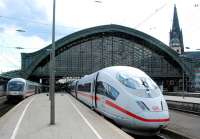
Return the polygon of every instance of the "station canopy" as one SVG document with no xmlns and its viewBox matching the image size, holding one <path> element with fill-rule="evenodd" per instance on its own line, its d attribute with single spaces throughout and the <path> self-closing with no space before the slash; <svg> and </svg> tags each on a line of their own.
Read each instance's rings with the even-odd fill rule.
<svg viewBox="0 0 200 139">
<path fill-rule="evenodd" d="M 56 47 L 55 51 L 56 57 L 56 61 L 55 72 L 56 78 L 69 77 L 80 77 L 94 72 L 105 67 L 116 65 L 125 65 L 139 68 L 154 78 L 181 78 L 182 74 L 182 70 L 188 75 L 192 74 L 189 68 L 184 63 L 176 52 L 160 41 L 149 35 L 134 29 L 118 25 L 110 24 L 112 25 L 106 25 L 94 27 L 86 29 L 76 32 L 61 39 L 56 42 Z M 21 53 L 22 63 L 21 76 L 28 79 L 40 78 L 44 78 L 49 76 L 49 56 L 51 48 L 51 44 L 46 47 L 40 50 L 33 53 Z"/>
</svg>

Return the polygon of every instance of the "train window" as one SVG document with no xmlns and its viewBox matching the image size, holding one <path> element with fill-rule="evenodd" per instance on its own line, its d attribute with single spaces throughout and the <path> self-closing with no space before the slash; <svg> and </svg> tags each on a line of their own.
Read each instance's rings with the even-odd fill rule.
<svg viewBox="0 0 200 139">
<path fill-rule="evenodd" d="M 29 89 L 33 90 L 34 88 L 34 86 L 30 84 L 28 85 L 28 89 Z"/>
<path fill-rule="evenodd" d="M 90 92 L 91 84 L 92 83 L 85 83 L 87 84 L 82 84 L 78 85 L 78 91 L 89 92 Z"/>
<path fill-rule="evenodd" d="M 142 81 L 137 78 L 132 78 L 128 75 L 124 74 L 118 74 L 117 79 L 124 85 L 129 88 L 136 89 L 141 88 L 141 83 L 140 82 Z"/>
<path fill-rule="evenodd" d="M 81 91 L 82 89 L 82 85 L 80 85 L 82 84 L 78 85 L 78 91 Z"/>
<path fill-rule="evenodd" d="M 111 99 L 116 100 L 117 96 L 118 98 L 119 93 L 115 88 L 111 86 L 106 83 L 102 82 L 98 81 L 100 82 L 97 82 L 97 94 L 100 94 L 106 96 Z"/>
<path fill-rule="evenodd" d="M 137 77 L 133 75 L 126 73 L 121 73 L 117 75 L 117 79 L 124 85 L 129 88 L 134 89 L 156 89 L 158 88 L 154 81 L 147 76 L 143 77 Z"/>
<path fill-rule="evenodd" d="M 23 91 L 24 87 L 24 83 L 22 82 L 17 81 L 13 81 L 13 82 L 8 83 L 8 90 L 11 91 Z"/>
<path fill-rule="evenodd" d="M 149 77 L 145 79 L 146 83 L 148 84 L 148 88 L 153 89 L 157 89 L 158 87 L 156 83 L 150 78 Z M 142 78 L 141 80 L 143 80 Z"/>
<path fill-rule="evenodd" d="M 97 94 L 105 95 L 106 93 L 106 85 L 102 82 L 98 81 L 97 84 L 96 89 L 97 93 L 96 91 Z"/>
<path fill-rule="evenodd" d="M 107 93 L 106 93 L 108 97 L 114 100 L 116 100 L 117 96 L 118 98 L 119 93 L 115 88 L 109 85 L 108 84 L 108 89 Z"/>
<path fill-rule="evenodd" d="M 88 84 L 84 84 L 84 88 L 86 92 L 90 92 L 91 87 L 91 83 L 86 83 Z"/>
</svg>

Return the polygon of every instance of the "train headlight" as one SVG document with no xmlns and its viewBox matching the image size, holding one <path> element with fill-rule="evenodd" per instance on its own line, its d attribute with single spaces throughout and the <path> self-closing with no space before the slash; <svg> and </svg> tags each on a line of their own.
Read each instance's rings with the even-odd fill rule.
<svg viewBox="0 0 200 139">
<path fill-rule="evenodd" d="M 145 111 L 150 111 L 148 107 L 147 107 L 143 101 L 138 101 L 136 102 L 141 109 Z"/>
</svg>

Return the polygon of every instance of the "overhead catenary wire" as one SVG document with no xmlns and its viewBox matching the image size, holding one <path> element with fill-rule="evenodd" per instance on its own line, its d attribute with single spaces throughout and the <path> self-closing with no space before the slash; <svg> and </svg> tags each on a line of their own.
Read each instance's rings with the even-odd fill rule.
<svg viewBox="0 0 200 139">
<path fill-rule="evenodd" d="M 27 23 L 31 24 L 30 23 L 38 25 L 36 26 L 40 25 L 47 26 L 49 27 L 49 31 L 41 31 L 40 29 L 40 33 L 44 33 L 46 34 L 50 32 L 51 32 L 51 23 L 47 23 L 35 20 L 31 20 L 27 18 L 19 18 L 13 17 L 2 15 L 0 15 L 0 19 L 4 19 L 18 21 L 21 23 L 24 23 L 24 27 L 25 26 L 29 25 Z M 66 26 L 62 25 L 56 25 L 57 28 L 61 28 L 62 30 L 65 29 L 73 28 L 73 27 Z M 66 35 L 66 33 L 56 31 L 56 34 L 61 35 Z M 78 29 L 75 29 L 75 28 L 71 30 L 76 30 Z"/>
<path fill-rule="evenodd" d="M 0 55 L 4 58 L 6 58 L 2 60 L 4 60 L 7 59 L 5 60 L 9 62 L 9 65 L 10 63 L 12 67 L 15 67 L 20 68 L 20 66 L 15 63 L 7 57 L 4 55 Z"/>
<path fill-rule="evenodd" d="M 11 20 L 20 21 L 26 21 L 27 23 L 31 23 L 45 25 L 49 25 L 50 27 L 51 24 L 46 23 L 34 20 L 32 20 L 24 18 L 8 17 L 10 16 L 8 16 L 0 15 L 0 20 L 2 18 Z"/>
<path fill-rule="evenodd" d="M 37 48 L 35 47 L 36 48 L 30 47 L 32 48 L 19 47 L 13 47 L 7 46 L 9 47 L 5 46 L 7 47 L 1 46 L 1 48 L 16 49 L 20 50 L 27 49 L 39 49 L 41 48 Z"/>
<path fill-rule="evenodd" d="M 18 69 L 21 67 L 14 61 L 16 61 L 16 57 L 12 59 L 11 59 L 7 56 L 9 55 L 3 54 L 8 52 L 5 51 L 4 50 L 6 49 L 1 49 L 1 56 L 0 54 L 1 58 L 0 57 L 1 61 L 6 61 L 10 63 L 6 66 L 13 67 Z M 8 51 L 14 54 L 12 55 L 15 55 L 15 53 L 13 53 L 12 49 L 11 51 Z M 0 46 L 0 48 L 3 48 L 3 46 Z M 2 70 L 2 69 L 1 68 L 1 70 Z"/>
<path fill-rule="evenodd" d="M 3 52 L 5 51 L 2 51 L 1 58 L 2 56 L 1 60 L 9 62 L 7 65 L 7 67 L 12 67 L 16 69 L 20 69 L 20 65 L 17 65 L 20 64 L 21 60 L 21 59 L 16 57 L 16 56 L 11 59 L 9 58 L 10 57 L 4 54 L 3 53 L 7 53 L 7 51 Z M 16 55 L 16 51 L 13 51 L 17 48 L 15 47 L 2 47 L 1 45 L 1 48 L 10 48 L 9 53 L 11 53 L 11 55 Z M 25 49 L 39 49 L 37 48 L 22 48 Z M 17 63 L 16 62 L 17 60 Z"/>
<path fill-rule="evenodd" d="M 138 28 L 150 19 L 159 12 L 165 7 L 169 4 L 167 3 L 169 2 L 165 3 L 154 11 L 154 12 L 149 15 L 143 20 L 136 25 L 135 28 Z"/>
</svg>

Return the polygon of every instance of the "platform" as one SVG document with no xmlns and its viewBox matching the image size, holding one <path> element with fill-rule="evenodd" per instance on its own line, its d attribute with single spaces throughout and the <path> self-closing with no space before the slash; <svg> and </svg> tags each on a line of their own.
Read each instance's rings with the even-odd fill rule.
<svg viewBox="0 0 200 139">
<path fill-rule="evenodd" d="M 200 92 L 196 92 L 198 91 L 194 92 L 164 92 L 164 95 L 171 96 L 183 96 L 184 95 L 186 97 L 196 97 L 200 98 Z"/>
<path fill-rule="evenodd" d="M 168 124 L 167 129 L 168 129 L 179 134 L 183 135 L 192 139 L 199 139 L 200 137 L 200 116 L 183 112 L 178 111 L 170 110 L 170 123 Z M 183 97 L 185 98 L 178 96 L 166 96 L 166 95 L 164 96 L 167 101 L 169 101 L 184 102 L 179 104 L 183 104 L 182 105 L 186 103 L 189 105 L 190 103 L 193 104 L 196 103 L 198 106 L 200 103 L 200 98 L 190 97 Z M 194 105 L 190 105 L 192 106 Z"/>
<path fill-rule="evenodd" d="M 164 96 L 166 100 L 176 101 L 185 102 L 191 103 L 189 102 L 194 103 L 200 103 L 200 98 L 193 97 L 189 97 L 175 96 L 168 96 L 166 95 Z"/>
<path fill-rule="evenodd" d="M 199 139 L 200 137 L 200 116 L 195 115 L 182 112 L 171 110 L 170 111 L 170 123 L 168 124 L 167 129 L 174 132 L 190 138 L 193 139 Z"/>
<path fill-rule="evenodd" d="M 91 110 L 80 102 L 76 101 L 73 97 L 68 94 L 56 94 L 55 97 L 56 125 L 49 125 L 50 121 L 50 104 L 49 97 L 45 94 L 39 94 L 28 98 L 20 103 L 13 109 L 3 116 L 0 120 L 0 138 L 3 139 L 133 139 L 133 138 L 111 123 L 106 120 L 98 114 Z"/>
</svg>

